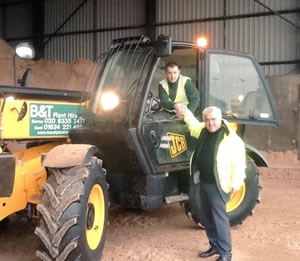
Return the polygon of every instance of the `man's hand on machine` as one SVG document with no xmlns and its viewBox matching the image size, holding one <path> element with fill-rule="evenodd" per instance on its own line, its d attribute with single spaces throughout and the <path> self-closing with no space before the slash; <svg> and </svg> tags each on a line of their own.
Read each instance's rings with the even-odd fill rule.
<svg viewBox="0 0 300 261">
<path fill-rule="evenodd" d="M 175 104 L 175 107 L 174 105 L 176 112 L 176 113 L 179 118 L 183 118 L 184 117 L 184 113 L 186 109 L 186 106 L 181 105 L 179 104 Z"/>
</svg>

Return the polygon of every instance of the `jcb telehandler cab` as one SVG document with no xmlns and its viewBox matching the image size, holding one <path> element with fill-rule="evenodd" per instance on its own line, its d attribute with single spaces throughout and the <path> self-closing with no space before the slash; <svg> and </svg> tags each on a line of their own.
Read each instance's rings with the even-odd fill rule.
<svg viewBox="0 0 300 261">
<path fill-rule="evenodd" d="M 105 240 L 105 232 L 107 224 L 108 198 L 111 204 L 148 211 L 158 208 L 165 203 L 180 202 L 196 223 L 201 223 L 201 217 L 195 214 L 188 203 L 189 171 L 189 159 L 193 149 L 193 141 L 184 122 L 173 114 L 163 112 L 159 109 L 158 88 L 159 81 L 165 78 L 164 72 L 166 63 L 174 61 L 180 65 L 182 74 L 190 77 L 198 89 L 201 102 L 199 106 L 199 118 L 203 108 L 212 105 L 220 107 L 224 118 L 232 122 L 232 127 L 239 131 L 244 124 L 278 125 L 278 118 L 269 88 L 255 59 L 249 55 L 222 50 L 209 50 L 190 43 L 172 42 L 169 37 L 161 36 L 154 42 L 143 36 L 114 40 L 107 54 L 97 87 L 90 93 L 67 92 L 29 88 L 1 87 L 1 138 L 3 152 L 0 157 L 1 164 L 0 203 L 0 220 L 23 209 L 30 215 L 37 209 L 39 224 L 35 231 L 42 242 L 42 247 L 37 252 L 37 256 L 43 260 L 98 260 L 101 255 Z M 251 213 L 259 200 L 260 188 L 257 166 L 268 166 L 267 160 L 254 148 L 247 144 L 247 177 L 242 188 L 232 195 L 227 207 L 232 225 L 239 224 Z M 23 150 L 10 151 L 7 146 L 13 140 L 27 144 Z"/>
</svg>

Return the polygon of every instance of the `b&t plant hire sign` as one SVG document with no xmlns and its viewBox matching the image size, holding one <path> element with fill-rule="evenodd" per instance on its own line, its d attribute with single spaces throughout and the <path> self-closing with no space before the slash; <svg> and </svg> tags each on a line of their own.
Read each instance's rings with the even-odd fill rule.
<svg viewBox="0 0 300 261">
<path fill-rule="evenodd" d="M 82 127 L 84 123 L 85 119 L 80 116 L 85 110 L 84 106 L 77 105 L 61 104 L 30 104 L 30 136 L 68 136 L 69 131 L 72 129 Z"/>
</svg>

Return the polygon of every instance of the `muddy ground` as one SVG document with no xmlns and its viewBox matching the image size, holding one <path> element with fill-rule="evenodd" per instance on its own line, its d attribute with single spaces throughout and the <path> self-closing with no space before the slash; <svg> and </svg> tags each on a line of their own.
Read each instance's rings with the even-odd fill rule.
<svg viewBox="0 0 300 261">
<path fill-rule="evenodd" d="M 288 165 L 282 165 L 276 158 L 277 165 L 271 168 L 262 170 L 261 180 L 263 185 L 262 196 L 262 202 L 257 206 L 254 216 L 247 218 L 243 225 L 232 228 L 233 248 L 233 261 L 259 260 L 264 261 L 279 260 L 277 261 L 300 260 L 300 164 L 293 162 Z M 124 260 L 137 261 L 189 261 L 200 260 L 198 256 L 199 252 L 208 248 L 205 232 L 197 228 L 183 213 L 179 204 L 172 204 L 163 207 L 156 211 L 149 213 L 129 211 L 116 208 L 110 210 L 110 222 L 107 234 L 107 238 L 102 261 L 120 261 Z M 39 243 L 37 238 L 33 235 L 34 227 L 31 223 L 24 226 L 12 218 L 7 230 L 0 232 L 0 261 L 35 261 L 35 251 Z M 215 256 L 205 260 L 216 260 Z"/>
</svg>

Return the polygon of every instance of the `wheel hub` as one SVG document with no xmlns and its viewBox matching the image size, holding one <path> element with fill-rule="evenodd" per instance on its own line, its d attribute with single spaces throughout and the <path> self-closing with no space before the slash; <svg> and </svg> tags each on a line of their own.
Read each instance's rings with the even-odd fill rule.
<svg viewBox="0 0 300 261">
<path fill-rule="evenodd" d="M 232 193 L 230 200 L 227 202 L 226 207 L 227 212 L 230 212 L 238 208 L 243 201 L 245 197 L 246 191 L 246 187 L 245 182 L 240 189 L 241 190 L 235 191 L 237 192 Z"/>
<path fill-rule="evenodd" d="M 88 203 L 87 216 L 86 222 L 86 226 L 88 230 L 91 230 L 93 227 L 95 216 L 95 212 L 94 205 L 90 203 Z"/>
<path fill-rule="evenodd" d="M 88 199 L 86 217 L 86 237 L 88 245 L 91 250 L 96 250 L 99 245 L 101 241 L 103 232 L 105 227 L 105 217 L 106 213 L 105 204 L 105 200 L 103 192 L 101 187 L 99 184 L 95 184 L 92 188 Z"/>
</svg>

